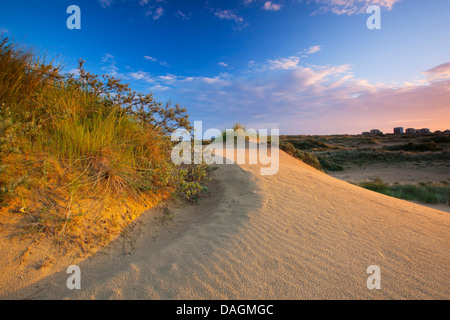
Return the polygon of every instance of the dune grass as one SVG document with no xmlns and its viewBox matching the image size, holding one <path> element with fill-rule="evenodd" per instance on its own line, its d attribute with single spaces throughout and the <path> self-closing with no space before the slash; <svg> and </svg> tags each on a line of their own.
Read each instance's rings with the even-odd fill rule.
<svg viewBox="0 0 450 320">
<path fill-rule="evenodd" d="M 186 109 L 177 106 L 164 105 L 154 100 L 152 95 L 133 91 L 127 85 L 108 75 L 99 76 L 86 72 L 81 60 L 77 74 L 62 74 L 61 69 L 54 61 L 46 62 L 44 56 L 26 47 L 3 38 L 0 42 L 0 219 L 3 228 L 15 226 L 23 234 L 40 234 L 48 236 L 61 243 L 76 243 L 85 251 L 97 245 L 106 243 L 146 209 L 174 196 L 195 200 L 204 188 L 201 183 L 206 177 L 207 167 L 202 165 L 178 167 L 170 161 L 170 151 L 173 145 L 168 134 L 179 128 L 191 129 Z"/>
<path fill-rule="evenodd" d="M 307 151 L 301 150 L 295 147 L 291 142 L 286 142 L 288 141 L 281 140 L 280 143 L 280 149 L 281 149 L 289 154 L 294 157 L 315 168 L 319 170 L 322 170 L 323 168 L 318 158 L 313 154 Z"/>
<path fill-rule="evenodd" d="M 390 185 L 379 178 L 373 179 L 375 180 L 360 182 L 358 185 L 364 188 L 391 196 L 397 198 L 431 204 L 437 204 L 441 203 L 449 205 L 450 203 L 450 186 L 446 183 L 439 182 L 429 183 L 421 183 L 416 185 L 395 183 Z"/>
</svg>

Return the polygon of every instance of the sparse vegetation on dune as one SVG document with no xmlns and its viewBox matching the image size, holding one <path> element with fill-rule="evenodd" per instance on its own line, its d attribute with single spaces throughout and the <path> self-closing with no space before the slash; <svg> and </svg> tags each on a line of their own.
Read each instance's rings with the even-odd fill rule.
<svg viewBox="0 0 450 320">
<path fill-rule="evenodd" d="M 370 165 L 374 163 L 387 163 L 416 162 L 427 161 L 446 160 L 450 159 L 450 151 L 434 152 L 421 152 L 423 153 L 400 151 L 389 151 L 381 149 L 367 148 L 352 150 L 341 150 L 330 152 L 329 151 L 323 152 L 318 152 L 317 155 L 320 159 L 327 160 L 342 166 L 357 166 Z"/>
<path fill-rule="evenodd" d="M 94 245 L 105 244 L 146 209 L 176 194 L 195 200 L 204 188 L 201 183 L 206 177 L 206 165 L 177 167 L 170 160 L 171 141 L 168 134 L 181 127 L 191 129 L 186 110 L 178 106 L 163 105 L 154 100 L 152 95 L 133 91 L 127 85 L 112 77 L 93 75 L 85 70 L 80 60 L 79 75 L 61 73 L 61 69 L 31 50 L 2 38 L 0 45 L 0 219 L 2 227 L 17 227 L 22 235 L 30 234 L 47 235 L 53 239 L 67 244 L 76 243 L 86 252 Z"/>
<path fill-rule="evenodd" d="M 442 151 L 443 149 L 442 147 L 438 145 L 435 141 L 431 141 L 431 142 L 424 143 L 420 143 L 416 144 L 412 142 L 405 144 L 389 146 L 384 146 L 383 148 L 387 150 L 396 151 L 404 151 L 415 152 L 438 151 Z"/>
<path fill-rule="evenodd" d="M 394 135 L 377 136 L 377 138 L 354 135 L 316 136 L 280 136 L 285 146 L 287 142 L 290 147 L 303 152 L 307 152 L 315 156 L 318 160 L 322 169 L 326 171 L 341 171 L 348 167 L 368 165 L 375 163 L 384 163 L 388 164 L 393 163 L 450 160 L 450 155 L 449 136 L 442 134 L 431 134 L 423 136 L 409 135 L 404 135 L 400 136 Z"/>
<path fill-rule="evenodd" d="M 450 187 L 447 182 L 433 183 L 421 183 L 416 185 L 408 184 L 401 184 L 397 183 L 390 185 L 379 178 L 377 178 L 371 181 L 364 181 L 359 183 L 358 185 L 364 188 L 398 198 L 411 201 L 416 201 L 424 203 L 435 204 L 441 203 L 449 205 L 450 203 Z"/>
<path fill-rule="evenodd" d="M 294 157 L 315 168 L 321 170 L 322 168 L 318 158 L 313 154 L 309 152 L 296 148 L 292 143 L 288 142 L 282 140 L 281 142 L 280 140 L 280 149 L 281 149 Z"/>
</svg>

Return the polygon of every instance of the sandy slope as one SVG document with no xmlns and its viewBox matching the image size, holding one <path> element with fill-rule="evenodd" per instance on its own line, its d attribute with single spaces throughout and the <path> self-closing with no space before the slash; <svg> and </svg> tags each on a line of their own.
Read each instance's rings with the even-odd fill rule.
<svg viewBox="0 0 450 320">
<path fill-rule="evenodd" d="M 371 299 L 449 299 L 450 217 L 447 213 L 389 197 L 359 188 L 326 175 L 281 152 L 279 174 L 272 176 L 259 176 L 259 165 L 225 165 L 216 170 L 212 196 L 196 207 L 177 209 L 175 221 L 159 229 L 156 238 L 151 216 L 145 214 L 140 220 L 144 223 L 130 254 L 124 255 L 123 246 L 117 243 L 103 253 L 78 263 L 82 272 L 82 289 L 70 291 L 66 287 L 67 275 L 64 270 L 37 281 L 7 294 L 3 289 L 3 298 L 138 299 Z M 381 290 L 369 290 L 366 286 L 368 265 L 378 265 L 381 269 Z"/>
</svg>

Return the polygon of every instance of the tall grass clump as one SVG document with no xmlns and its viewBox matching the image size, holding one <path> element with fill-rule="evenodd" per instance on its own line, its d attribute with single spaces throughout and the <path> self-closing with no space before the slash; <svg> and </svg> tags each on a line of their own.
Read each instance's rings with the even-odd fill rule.
<svg viewBox="0 0 450 320">
<path fill-rule="evenodd" d="M 281 141 L 280 142 L 280 149 L 281 149 L 294 157 L 315 168 L 319 170 L 323 169 L 320 163 L 318 158 L 313 154 L 307 151 L 301 150 L 296 148 L 292 143 L 283 140 Z"/>
<path fill-rule="evenodd" d="M 128 85 L 108 75 L 98 76 L 86 71 L 81 60 L 78 69 L 78 75 L 61 73 L 61 67 L 52 62 L 46 62 L 42 55 L 4 38 L 0 42 L 0 222 L 4 225 L 17 227 L 24 234 L 40 234 L 49 236 L 61 243 L 77 243 L 84 251 L 97 244 L 105 244 L 143 211 L 168 198 L 176 195 L 195 200 L 204 188 L 201 183 L 206 177 L 206 167 L 201 165 L 177 167 L 170 160 L 171 143 L 169 134 L 179 128 L 191 129 L 186 109 L 157 102 L 151 94 L 143 94 L 130 89 Z"/>
<path fill-rule="evenodd" d="M 241 130 L 245 133 L 247 129 L 245 125 L 241 123 L 234 123 L 232 127 L 232 128 L 235 132 L 238 130 Z M 227 141 L 227 135 L 226 130 L 223 130 L 222 133 L 222 141 L 225 142 Z M 236 143 L 237 139 L 236 136 L 234 139 Z M 238 131 L 239 132 L 241 131 Z"/>
</svg>

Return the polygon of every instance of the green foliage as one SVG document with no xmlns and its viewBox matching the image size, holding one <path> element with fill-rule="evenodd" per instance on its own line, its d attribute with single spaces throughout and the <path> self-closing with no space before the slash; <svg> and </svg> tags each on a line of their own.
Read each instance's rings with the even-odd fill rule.
<svg viewBox="0 0 450 320">
<path fill-rule="evenodd" d="M 436 135 L 438 136 L 427 137 L 422 140 L 424 142 L 433 142 L 437 144 L 449 144 L 450 142 L 450 135 Z"/>
<path fill-rule="evenodd" d="M 323 150 L 334 149 L 338 149 L 338 147 L 332 146 L 321 141 L 314 139 L 305 139 L 307 140 L 297 141 L 291 141 L 295 148 L 303 150 Z"/>
<path fill-rule="evenodd" d="M 433 204 L 442 203 L 449 205 L 450 203 L 450 187 L 448 184 L 436 183 L 422 183 L 417 185 L 405 184 L 397 184 L 390 185 L 386 183 L 379 178 L 373 179 L 375 180 L 360 182 L 358 185 L 364 188 L 398 198 L 407 200 Z"/>
<path fill-rule="evenodd" d="M 316 152 L 317 157 L 321 159 L 330 161 L 339 165 L 354 164 L 358 165 L 376 163 L 388 163 L 411 162 L 425 161 L 444 160 L 450 160 L 450 151 L 432 152 L 427 152 L 421 153 L 401 151 L 390 151 L 379 148 L 380 149 L 372 148 L 360 148 L 362 149 L 348 150 L 340 150 L 332 151 Z"/>
<path fill-rule="evenodd" d="M 324 169 L 327 171 L 343 171 L 344 169 L 344 167 L 328 159 L 318 156 L 317 157 L 323 169 Z"/>
<path fill-rule="evenodd" d="M 12 121 L 9 116 L 9 111 L 3 103 L 2 108 L 0 114 L 0 205 L 7 197 L 12 195 L 17 187 L 23 183 L 24 178 L 20 177 L 16 179 L 13 178 L 8 175 L 8 165 L 3 163 L 3 159 L 10 154 L 14 153 L 18 153 L 19 151 L 15 145 L 16 136 L 14 132 L 14 126 Z"/>
<path fill-rule="evenodd" d="M 329 159 L 324 158 L 317 155 L 318 151 L 327 150 L 340 149 L 340 147 L 331 145 L 323 142 L 318 139 L 308 138 L 303 137 L 305 136 L 284 136 L 281 140 L 280 147 L 282 149 L 295 157 L 300 159 L 306 163 L 320 170 L 333 171 L 339 171 L 344 170 L 342 166 Z"/>
<path fill-rule="evenodd" d="M 384 149 L 394 151 L 404 151 L 417 152 L 436 151 L 440 151 L 444 150 L 434 141 L 430 141 L 432 142 L 422 143 L 416 144 L 412 142 L 406 143 L 408 144 L 389 146 L 385 146 Z"/>
<path fill-rule="evenodd" d="M 293 143 L 287 142 L 282 140 L 281 142 L 280 140 L 280 149 L 281 149 L 291 155 L 309 165 L 317 169 L 321 170 L 323 168 L 322 167 L 317 157 L 313 154 L 306 151 L 300 150 L 294 147 Z"/>
</svg>

